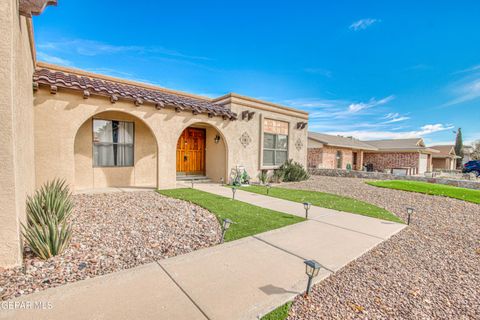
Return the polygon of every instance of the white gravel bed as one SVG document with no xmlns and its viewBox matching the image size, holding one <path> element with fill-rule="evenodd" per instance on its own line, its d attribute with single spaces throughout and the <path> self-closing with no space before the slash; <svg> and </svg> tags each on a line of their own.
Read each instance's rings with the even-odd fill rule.
<svg viewBox="0 0 480 320">
<path fill-rule="evenodd" d="M 62 255 L 54 257 L 46 261 L 36 258 L 26 248 L 25 255 L 25 270 L 19 267 L 0 270 L 0 301 L 52 287 L 133 267 L 160 259 L 182 254 L 219 243 L 221 232 L 219 224 L 215 216 L 207 210 L 185 201 L 169 198 L 152 191 L 140 192 L 93 194 L 82 194 L 74 195 L 75 207 L 72 215 L 73 231 L 72 241 L 69 247 Z"/>
<path fill-rule="evenodd" d="M 297 183 L 283 184 L 282 187 L 316 190 L 348 196 L 383 207 L 406 220 L 405 207 L 412 206 L 416 209 L 410 226 L 314 287 L 309 298 L 297 297 L 290 312 L 289 320 L 306 319 L 480 319 L 480 205 L 449 198 L 375 187 L 365 184 L 363 179 L 313 176 L 309 181 Z"/>
</svg>

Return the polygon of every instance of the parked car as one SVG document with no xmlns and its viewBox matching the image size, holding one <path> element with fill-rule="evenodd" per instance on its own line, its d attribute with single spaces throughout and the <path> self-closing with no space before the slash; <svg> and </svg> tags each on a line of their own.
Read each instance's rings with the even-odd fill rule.
<svg viewBox="0 0 480 320">
<path fill-rule="evenodd" d="M 467 173 L 474 172 L 478 178 L 480 175 L 480 160 L 471 160 L 464 164 L 464 167 L 462 171 L 463 173 Z"/>
</svg>

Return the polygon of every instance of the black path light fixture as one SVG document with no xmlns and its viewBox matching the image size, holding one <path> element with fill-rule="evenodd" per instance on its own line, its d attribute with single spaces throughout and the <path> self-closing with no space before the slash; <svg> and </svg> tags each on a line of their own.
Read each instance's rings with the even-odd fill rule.
<svg viewBox="0 0 480 320">
<path fill-rule="evenodd" d="M 232 188 L 232 200 L 235 200 L 235 194 L 237 189 L 234 185 Z"/>
<path fill-rule="evenodd" d="M 304 205 L 305 213 L 305 219 L 308 219 L 308 215 L 309 209 L 310 209 L 312 204 L 308 202 L 304 202 L 303 205 Z"/>
<path fill-rule="evenodd" d="M 312 283 L 312 279 L 317 276 L 321 267 L 321 266 L 317 261 L 313 260 L 305 260 L 304 262 L 306 266 L 306 273 L 308 277 L 308 281 L 307 285 L 306 294 L 307 296 L 310 292 L 311 285 Z"/>
<path fill-rule="evenodd" d="M 269 192 L 271 187 L 270 183 L 267 183 L 266 186 L 267 191 L 267 195 L 269 195 Z"/>
<path fill-rule="evenodd" d="M 224 243 L 224 240 L 226 232 L 229 228 L 233 221 L 227 218 L 223 219 L 222 227 L 222 231 L 221 242 L 219 243 Z"/>
<path fill-rule="evenodd" d="M 408 207 L 406 208 L 408 217 L 407 220 L 407 225 L 409 225 L 410 224 L 411 216 L 414 212 L 414 208 L 410 207 Z"/>
</svg>

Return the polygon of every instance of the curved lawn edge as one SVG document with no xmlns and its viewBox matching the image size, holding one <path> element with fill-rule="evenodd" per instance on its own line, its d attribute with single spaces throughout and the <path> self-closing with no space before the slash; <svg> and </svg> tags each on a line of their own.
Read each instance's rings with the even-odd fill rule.
<svg viewBox="0 0 480 320">
<path fill-rule="evenodd" d="M 260 207 L 246 203 L 196 189 L 188 188 L 177 188 L 179 189 L 157 190 L 157 192 L 165 196 L 191 202 L 209 211 L 216 216 L 221 225 L 223 219 L 228 218 L 234 222 L 226 232 L 225 241 L 231 241 L 261 233 L 300 222 L 305 221 L 304 218 Z"/>
<path fill-rule="evenodd" d="M 434 195 L 452 198 L 469 202 L 480 204 L 480 190 L 469 189 L 447 185 L 416 181 L 394 180 L 384 180 L 380 181 L 366 181 L 367 184 L 378 187 L 400 190 L 425 194 L 430 195 Z"/>
<path fill-rule="evenodd" d="M 269 313 L 263 316 L 260 320 L 283 320 L 287 319 L 291 307 L 294 301 L 290 301 L 280 306 Z"/>
<path fill-rule="evenodd" d="M 385 209 L 366 202 L 343 196 L 323 192 L 299 189 L 295 189 L 276 187 L 271 187 L 268 194 L 266 186 L 254 185 L 246 187 L 240 187 L 239 189 L 246 191 L 269 196 L 300 203 L 309 202 L 315 206 L 356 214 L 399 223 L 404 223 L 402 219 Z"/>
</svg>

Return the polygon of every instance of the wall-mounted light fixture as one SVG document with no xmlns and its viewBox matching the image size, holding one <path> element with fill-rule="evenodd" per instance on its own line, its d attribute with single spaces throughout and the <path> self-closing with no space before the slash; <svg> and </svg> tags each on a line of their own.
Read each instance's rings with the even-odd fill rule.
<svg viewBox="0 0 480 320">
<path fill-rule="evenodd" d="M 215 144 L 218 144 L 220 141 L 221 137 L 217 134 L 214 139 Z"/>
<path fill-rule="evenodd" d="M 297 125 L 297 129 L 301 130 L 305 128 L 306 127 L 308 123 L 306 122 L 298 122 Z"/>
<path fill-rule="evenodd" d="M 253 119 L 254 113 L 255 115 L 255 112 L 246 110 L 241 113 L 242 115 L 242 120 L 246 120 L 248 121 L 252 119 Z"/>
</svg>

